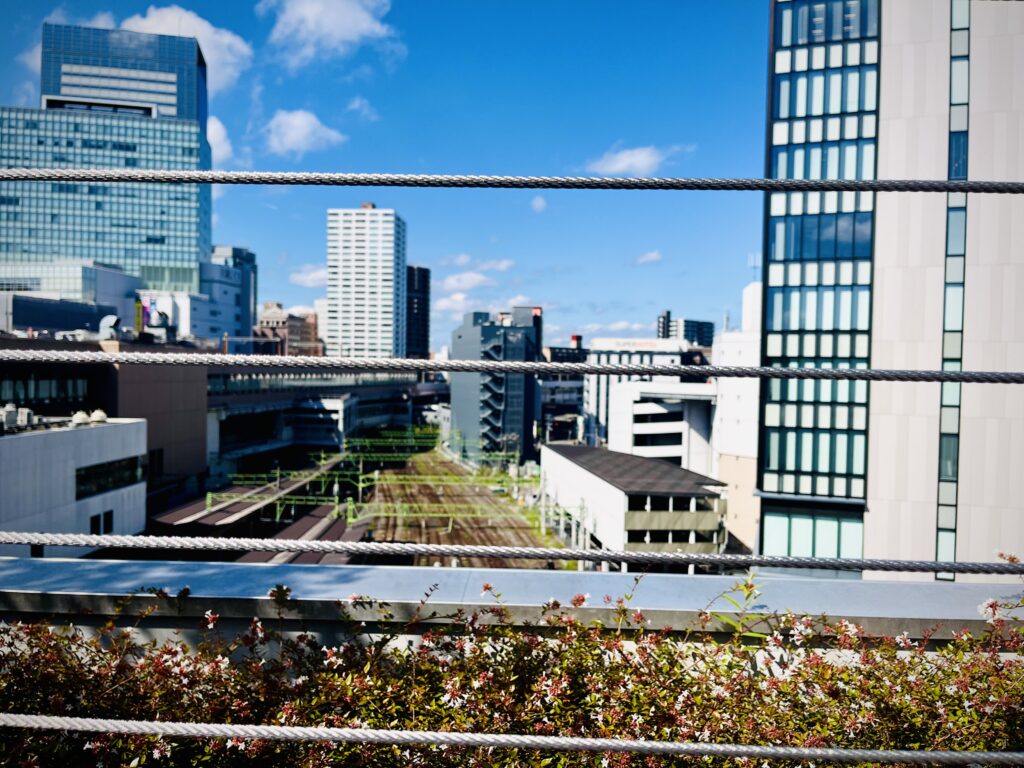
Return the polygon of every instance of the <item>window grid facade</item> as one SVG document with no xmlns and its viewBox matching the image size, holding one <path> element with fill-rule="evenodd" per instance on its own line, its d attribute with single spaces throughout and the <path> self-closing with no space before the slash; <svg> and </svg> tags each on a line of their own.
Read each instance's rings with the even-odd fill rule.
<svg viewBox="0 0 1024 768">
<path fill-rule="evenodd" d="M 876 167 L 880 0 L 775 0 L 772 6 L 767 176 L 782 179 L 875 179 Z M 872 275 L 874 196 L 870 192 L 770 193 L 766 202 L 763 364 L 768 366 L 837 369 L 870 367 L 871 343 Z M 811 554 L 790 532 L 796 518 L 792 502 L 801 498 L 812 514 L 835 513 L 838 504 L 854 515 L 843 520 L 844 552 L 860 551 L 861 543 L 852 541 L 862 529 L 863 500 L 866 494 L 869 387 L 865 381 L 772 381 L 762 383 L 758 488 L 764 493 L 762 551 L 771 554 Z M 826 526 L 812 535 L 815 542 L 833 528 Z M 822 542 L 811 550 L 832 550 Z M 784 521 L 788 535 L 780 536 Z"/>
<path fill-rule="evenodd" d="M 406 298 L 406 225 L 394 210 L 369 207 L 357 209 L 329 209 L 327 230 L 328 306 L 325 338 L 328 356 L 403 357 L 406 353 L 407 313 Z"/>
<path fill-rule="evenodd" d="M 41 91 L 43 96 L 58 96 L 90 102 L 105 101 L 156 107 L 158 116 L 193 121 L 200 125 L 204 135 L 207 118 L 207 81 L 206 62 L 195 38 L 53 24 L 43 24 L 42 36 Z"/>
<path fill-rule="evenodd" d="M 6 263 L 44 263 L 69 259 L 89 259 L 111 264 L 141 278 L 149 288 L 199 292 L 199 261 L 210 259 L 211 201 L 208 185 L 184 184 L 165 185 L 6 181 L 0 183 L 0 260 Z M 5 167 L 58 168 L 94 168 L 129 167 L 149 169 L 194 170 L 210 167 L 208 146 L 194 121 L 160 120 L 145 117 L 56 110 L 0 108 L 0 163 Z"/>
<path fill-rule="evenodd" d="M 950 562 L 956 561 L 956 540 L 958 493 L 961 384 L 944 382 L 941 386 L 940 407 L 937 507 L 936 560 Z M 943 370 L 962 370 L 967 195 L 963 193 L 949 193 L 947 199 L 942 360 Z M 952 0 L 950 24 L 950 92 L 948 178 L 952 180 L 964 180 L 968 178 L 970 4 L 969 0 Z M 953 580 L 954 574 L 937 572 L 936 579 Z"/>
</svg>

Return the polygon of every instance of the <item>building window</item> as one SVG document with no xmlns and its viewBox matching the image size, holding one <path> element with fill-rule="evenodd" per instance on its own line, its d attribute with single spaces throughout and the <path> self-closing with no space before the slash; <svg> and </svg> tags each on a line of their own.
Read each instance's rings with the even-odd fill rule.
<svg viewBox="0 0 1024 768">
<path fill-rule="evenodd" d="M 966 180 L 968 175 L 968 131 L 957 131 L 949 134 L 949 169 L 948 174 L 950 180 Z"/>
<path fill-rule="evenodd" d="M 113 533 L 113 510 L 108 510 L 100 514 L 95 514 L 90 517 L 90 534 L 95 535 L 103 535 Z"/>
<path fill-rule="evenodd" d="M 955 481 L 957 479 L 958 463 L 958 447 L 959 439 L 958 435 L 940 435 L 939 480 Z"/>
<path fill-rule="evenodd" d="M 761 550 L 764 555 L 782 556 L 862 558 L 863 521 L 858 517 L 771 511 L 764 514 L 763 520 Z"/>
<path fill-rule="evenodd" d="M 684 420 L 683 410 L 679 409 L 659 413 L 641 414 L 634 415 L 634 423 L 640 424 L 645 423 L 680 422 Z"/>
<path fill-rule="evenodd" d="M 674 446 L 682 444 L 682 432 L 671 432 L 673 433 L 651 434 L 635 434 L 633 437 L 633 445 L 636 447 L 647 447 Z"/>
<path fill-rule="evenodd" d="M 83 467 L 76 469 L 76 499 L 82 499 L 139 483 L 145 481 L 145 459 L 142 455 Z"/>
</svg>

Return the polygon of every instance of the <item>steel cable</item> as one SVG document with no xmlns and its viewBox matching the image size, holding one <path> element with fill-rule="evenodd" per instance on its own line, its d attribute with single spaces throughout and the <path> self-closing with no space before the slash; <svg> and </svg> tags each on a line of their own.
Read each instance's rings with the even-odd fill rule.
<svg viewBox="0 0 1024 768">
<path fill-rule="evenodd" d="M 1024 563 L 1004 562 L 981 563 L 916 560 L 866 559 L 720 554 L 701 554 L 677 552 L 644 552 L 586 549 L 372 542 L 245 538 L 14 532 L 0 530 L 0 545 L 25 545 L 231 551 L 307 552 L 376 555 L 479 557 L 545 560 L 582 560 L 592 562 L 621 562 L 636 564 L 718 566 L 732 568 L 764 567 L 867 571 L 1024 575 Z"/>
<path fill-rule="evenodd" d="M 436 174 L 300 172 L 287 172 L 78 168 L 0 168 L 0 181 L 123 182 L 148 183 L 209 183 L 243 185 L 289 185 L 389 187 L 615 190 L 737 191 L 791 192 L 796 191 L 827 192 L 851 191 L 868 192 L 955 192 L 1013 194 L 1024 194 L 1024 182 L 1015 181 L 879 179 L 867 180 L 808 180 L 752 178 L 590 177 Z"/>
<path fill-rule="evenodd" d="M 811 368 L 661 364 L 538 362 L 480 360 L 432 360 L 389 358 L 347 358 L 199 353 L 110 352 L 46 349 L 1 349 L 0 363 L 53 363 L 177 365 L 348 373 L 357 372 L 492 372 L 538 374 L 587 374 L 675 376 L 695 379 L 716 378 L 744 378 L 967 383 L 1024 384 L 1024 372 L 1002 371 L 949 371 L 824 368 Z"/>
<path fill-rule="evenodd" d="M 819 748 L 660 741 L 510 734 L 316 727 L 146 721 L 0 713 L 0 727 L 28 729 L 159 736 L 165 737 L 250 739 L 406 746 L 438 746 L 561 751 L 613 752 L 655 755 L 698 756 L 840 763 L 932 764 L 945 765 L 1024 765 L 1024 753 L 1018 752 Z"/>
</svg>

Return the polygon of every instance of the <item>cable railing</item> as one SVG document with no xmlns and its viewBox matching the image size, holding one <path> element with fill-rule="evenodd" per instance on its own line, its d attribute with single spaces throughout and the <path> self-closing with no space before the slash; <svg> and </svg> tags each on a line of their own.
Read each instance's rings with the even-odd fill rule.
<svg viewBox="0 0 1024 768">
<path fill-rule="evenodd" d="M 572 737 L 521 734 L 165 722 L 0 713 L 0 728 L 164 736 L 187 738 L 253 739 L 389 745 L 448 746 L 559 751 L 620 752 L 651 755 L 845 763 L 968 765 L 1024 765 L 1024 752 L 821 748 Z M 0 169 L 0 181 L 66 181 L 404 187 L 611 190 L 754 191 L 781 194 L 796 192 L 892 192 L 1024 194 L 1024 182 L 961 180 L 821 180 L 450 175 L 98 169 L 13 169 Z M 690 565 L 735 568 L 765 567 L 865 571 L 1024 575 L 1024 564 L 1017 562 L 983 563 L 616 551 L 607 550 L 241 538 L 98 535 L 56 533 L 0 532 L 0 544 L 157 549 L 224 550 L 395 555 L 429 555 L 627 563 L 641 565 Z M 391 372 L 471 372 L 664 375 L 691 378 L 826 379 L 864 381 L 1024 384 L 1024 372 L 888 370 L 884 369 L 517 362 L 513 361 L 287 357 L 246 355 L 84 352 L 68 350 L 0 350 L 0 363 L 50 363 L 226 366 L 281 370 Z"/>
<path fill-rule="evenodd" d="M 741 569 L 759 567 L 859 571 L 1024 575 L 1024 562 L 997 562 L 983 563 L 916 560 L 810 557 L 759 555 L 621 551 L 602 549 L 432 544 L 389 542 L 358 542 L 253 538 L 14 532 L 0 531 L 0 545 L 137 548 L 142 549 L 172 549 L 198 551 L 239 551 L 306 552 L 387 556 L 427 556 L 478 557 L 551 561 L 575 560 L 598 563 L 627 563 L 633 565 L 702 566 Z M 447 517 L 440 510 L 432 516 Z"/>
<path fill-rule="evenodd" d="M 678 364 L 582 363 L 526 361 L 458 360 L 432 360 L 389 358 L 335 358 L 188 353 L 100 352 L 96 351 L 3 349 L 0 353 L 0 363 L 140 364 L 144 365 L 229 366 L 244 368 L 334 370 L 342 371 L 491 372 L 527 374 L 560 374 L 657 375 L 705 379 L 710 377 L 818 380 L 973 383 L 982 384 L 1024 384 L 1024 372 L 996 371 L 905 370 L 897 369 L 772 367 L 760 366 L 725 366 Z"/>
<path fill-rule="evenodd" d="M 360 173 L 129 169 L 9 168 L 0 170 L 0 181 L 26 181 L 168 183 L 187 183 L 249 185 L 290 185 L 364 187 L 481 188 L 530 189 L 703 191 L 808 192 L 848 191 L 853 192 L 906 192 L 1012 194 L 1024 193 L 1024 181 L 857 179 L 820 179 L 720 178 L 519 176 L 435 174 L 382 174 Z"/>
<path fill-rule="evenodd" d="M 644 755 L 739 758 L 788 761 L 825 761 L 831 763 L 866 763 L 956 765 L 1024 765 L 1024 753 L 1016 752 L 788 747 L 603 738 L 568 737 L 513 734 L 289 726 L 203 724 L 182 722 L 123 720 L 0 713 L 0 727 L 193 738 L 249 739 L 405 746 L 466 747 L 609 753 L 628 753 Z"/>
</svg>

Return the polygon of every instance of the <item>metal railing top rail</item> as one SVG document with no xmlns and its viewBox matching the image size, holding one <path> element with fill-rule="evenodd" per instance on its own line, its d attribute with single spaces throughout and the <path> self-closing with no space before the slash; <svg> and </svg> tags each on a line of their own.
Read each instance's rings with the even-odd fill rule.
<svg viewBox="0 0 1024 768">
<path fill-rule="evenodd" d="M 844 368 L 822 368 L 664 364 L 533 362 L 477 360 L 434 360 L 387 358 L 348 358 L 187 353 L 139 352 L 113 352 L 47 349 L 43 350 L 0 349 L 0 363 L 144 364 L 275 369 L 308 369 L 379 372 L 410 371 L 439 372 L 496 372 L 538 374 L 557 374 L 661 375 L 700 380 L 711 378 L 754 378 L 781 379 L 1024 384 L 1024 371 L 956 371 Z"/>
</svg>

